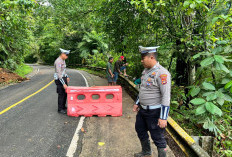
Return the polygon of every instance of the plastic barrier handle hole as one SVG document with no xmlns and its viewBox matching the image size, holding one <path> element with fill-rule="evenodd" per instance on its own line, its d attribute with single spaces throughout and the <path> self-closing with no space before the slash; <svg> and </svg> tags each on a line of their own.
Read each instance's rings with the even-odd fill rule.
<svg viewBox="0 0 232 157">
<path fill-rule="evenodd" d="M 107 94 L 106 97 L 106 99 L 113 99 L 114 97 L 114 95 L 112 94 Z"/>
<path fill-rule="evenodd" d="M 92 97 L 93 100 L 98 100 L 100 97 L 100 95 L 98 94 L 93 94 Z"/>
<path fill-rule="evenodd" d="M 78 95 L 77 98 L 79 100 L 83 100 L 87 97 L 85 95 L 81 94 L 82 95 Z"/>
</svg>

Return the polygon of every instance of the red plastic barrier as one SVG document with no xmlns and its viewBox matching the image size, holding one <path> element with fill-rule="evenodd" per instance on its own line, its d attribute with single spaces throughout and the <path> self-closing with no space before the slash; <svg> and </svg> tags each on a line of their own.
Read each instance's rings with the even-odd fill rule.
<svg viewBox="0 0 232 157">
<path fill-rule="evenodd" d="M 68 104 L 67 113 L 69 116 L 73 116 L 77 117 L 82 115 L 86 117 L 90 117 L 94 115 L 101 116 L 105 116 L 109 115 L 114 116 L 122 116 L 122 90 L 121 86 L 106 86 L 84 87 L 79 87 L 69 86 L 66 91 L 67 93 Z"/>
</svg>

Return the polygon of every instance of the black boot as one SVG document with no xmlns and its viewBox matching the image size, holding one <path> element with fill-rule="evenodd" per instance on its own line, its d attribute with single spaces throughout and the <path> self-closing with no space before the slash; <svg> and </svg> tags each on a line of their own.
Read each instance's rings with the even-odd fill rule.
<svg viewBox="0 0 232 157">
<path fill-rule="evenodd" d="M 151 157 L 152 152 L 151 151 L 150 140 L 148 139 L 149 140 L 141 141 L 140 140 L 142 148 L 142 152 L 134 154 L 134 157 Z"/>
<path fill-rule="evenodd" d="M 65 110 L 58 110 L 58 113 L 65 114 L 67 114 L 67 111 Z"/>
<path fill-rule="evenodd" d="M 166 157 L 166 154 L 167 148 L 157 148 L 158 150 L 158 157 Z"/>
</svg>

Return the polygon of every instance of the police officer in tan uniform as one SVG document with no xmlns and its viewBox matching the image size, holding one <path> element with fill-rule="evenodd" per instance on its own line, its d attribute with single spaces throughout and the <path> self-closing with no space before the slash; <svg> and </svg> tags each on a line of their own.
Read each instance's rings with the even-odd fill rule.
<svg viewBox="0 0 232 157">
<path fill-rule="evenodd" d="M 59 57 L 55 60 L 54 67 L 55 65 L 55 71 L 54 76 L 55 84 L 57 85 L 58 101 L 58 112 L 64 114 L 68 113 L 67 112 L 67 109 L 65 105 L 66 103 L 67 97 L 67 93 L 65 91 L 67 87 L 70 80 L 69 77 L 66 72 L 66 65 L 65 60 L 67 59 L 70 52 L 70 50 L 65 50 L 60 48 L 61 53 Z"/>
<path fill-rule="evenodd" d="M 171 76 L 169 72 L 165 68 L 161 66 L 157 60 L 157 51 L 158 47 L 144 47 L 140 46 L 139 48 L 141 53 L 142 60 L 141 61 L 145 69 L 142 73 L 140 90 L 139 91 L 139 95 L 135 104 L 133 108 L 134 112 L 137 112 L 135 128 L 138 136 L 140 140 L 142 148 L 141 152 L 134 154 L 135 157 L 151 157 L 152 153 L 150 145 L 149 137 L 148 132 L 149 131 L 152 139 L 158 150 L 158 157 L 166 157 L 166 141 L 164 137 L 164 132 L 167 125 L 167 119 L 169 111 L 170 104 L 171 82 Z"/>
</svg>

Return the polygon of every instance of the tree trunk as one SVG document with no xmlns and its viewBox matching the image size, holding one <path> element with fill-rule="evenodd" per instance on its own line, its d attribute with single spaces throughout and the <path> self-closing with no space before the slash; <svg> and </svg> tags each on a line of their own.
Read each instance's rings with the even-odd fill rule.
<svg viewBox="0 0 232 157">
<path fill-rule="evenodd" d="M 175 76 L 176 84 L 179 86 L 184 86 L 188 85 L 188 77 L 187 73 L 188 75 L 187 70 L 188 72 L 187 66 L 188 68 L 187 64 L 182 58 L 178 57 L 176 61 L 176 78 Z"/>
</svg>

